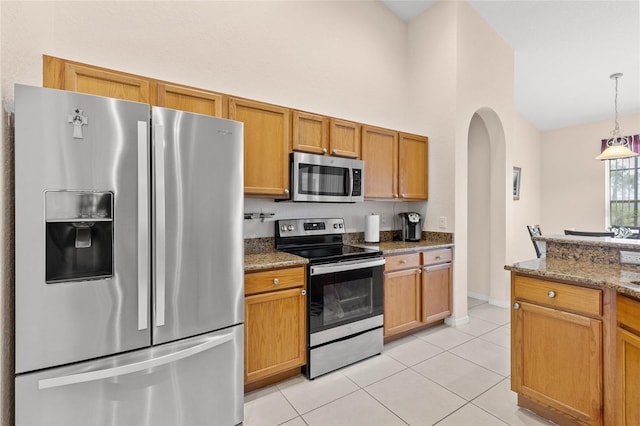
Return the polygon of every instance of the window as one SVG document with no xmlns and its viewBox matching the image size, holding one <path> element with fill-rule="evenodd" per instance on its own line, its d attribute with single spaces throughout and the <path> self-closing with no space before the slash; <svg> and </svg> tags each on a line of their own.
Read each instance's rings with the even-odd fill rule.
<svg viewBox="0 0 640 426">
<path fill-rule="evenodd" d="M 616 226 L 635 227 L 639 226 L 638 209 L 638 156 L 633 158 L 613 160 L 609 160 L 610 198 L 610 224 Z"/>
<path fill-rule="evenodd" d="M 640 227 L 640 217 L 639 213 L 640 201 L 640 191 L 639 180 L 640 176 L 639 165 L 638 157 L 628 158 L 608 161 L 609 173 L 609 199 L 610 225 L 614 226 L 631 227 Z M 637 145 L 639 136 L 637 135 L 632 137 L 632 150 Z"/>
</svg>

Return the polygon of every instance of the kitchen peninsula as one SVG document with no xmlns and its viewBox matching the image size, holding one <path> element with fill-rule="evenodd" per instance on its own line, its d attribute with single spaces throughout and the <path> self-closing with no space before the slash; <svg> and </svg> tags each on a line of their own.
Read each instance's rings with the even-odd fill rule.
<svg viewBox="0 0 640 426">
<path fill-rule="evenodd" d="M 621 253 L 626 251 L 640 253 L 640 241 L 623 239 L 567 236 L 534 237 L 546 243 L 546 257 L 517 263 L 504 268 L 511 271 L 511 372 L 512 390 L 518 393 L 518 404 L 560 424 L 617 425 L 640 424 L 640 410 L 636 403 L 640 395 L 640 266 L 621 263 Z"/>
</svg>

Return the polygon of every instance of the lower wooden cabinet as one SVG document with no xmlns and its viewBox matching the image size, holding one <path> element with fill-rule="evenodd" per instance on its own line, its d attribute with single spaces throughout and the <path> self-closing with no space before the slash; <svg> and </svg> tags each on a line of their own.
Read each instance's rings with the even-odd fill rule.
<svg viewBox="0 0 640 426">
<path fill-rule="evenodd" d="M 450 248 L 386 256 L 384 280 L 384 336 L 389 337 L 407 332 L 442 319 L 451 314 L 451 263 L 452 257 Z"/>
<path fill-rule="evenodd" d="M 599 290 L 516 275 L 512 277 L 512 304 L 511 389 L 519 394 L 519 405 L 535 410 L 542 409 L 541 415 L 548 417 L 551 412 L 560 413 L 559 417 L 550 419 L 567 423 L 598 425 L 603 424 L 603 329 L 601 299 L 603 293 Z"/>
<path fill-rule="evenodd" d="M 255 382 L 301 366 L 306 363 L 306 292 L 304 267 L 285 269 L 245 274 L 245 364 L 244 374 L 245 386 Z"/>
<path fill-rule="evenodd" d="M 616 354 L 616 425 L 640 425 L 640 315 L 640 302 L 623 296 L 618 295 L 617 302 Z"/>
</svg>

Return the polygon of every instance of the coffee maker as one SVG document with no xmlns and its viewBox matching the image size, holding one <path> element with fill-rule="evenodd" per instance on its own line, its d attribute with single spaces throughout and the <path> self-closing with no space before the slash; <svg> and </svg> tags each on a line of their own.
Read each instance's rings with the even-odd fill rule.
<svg viewBox="0 0 640 426">
<path fill-rule="evenodd" d="M 420 214 L 415 212 L 404 212 L 398 214 L 402 219 L 402 241 L 411 241 L 415 242 L 421 240 L 422 232 L 422 218 Z"/>
</svg>

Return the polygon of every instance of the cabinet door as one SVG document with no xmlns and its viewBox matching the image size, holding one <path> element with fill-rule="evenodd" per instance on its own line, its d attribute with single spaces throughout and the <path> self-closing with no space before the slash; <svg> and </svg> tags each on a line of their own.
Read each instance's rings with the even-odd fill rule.
<svg viewBox="0 0 640 426">
<path fill-rule="evenodd" d="M 523 302 L 516 299 L 512 321 L 512 349 L 511 372 L 512 390 L 587 424 L 602 424 L 603 395 L 602 384 L 602 321 L 570 313 Z"/>
<path fill-rule="evenodd" d="M 352 158 L 360 158 L 360 125 L 356 123 L 332 118 L 330 121 L 330 147 L 331 155 Z"/>
<path fill-rule="evenodd" d="M 292 150 L 320 154 L 324 154 L 328 152 L 329 134 L 328 120 L 326 117 L 309 113 L 298 111 L 293 111 L 292 116 Z"/>
<path fill-rule="evenodd" d="M 422 276 L 423 292 L 423 311 L 422 322 L 429 323 L 448 317 L 451 313 L 451 263 L 424 267 Z"/>
<path fill-rule="evenodd" d="M 622 425 L 636 425 L 640 424 L 640 390 L 640 336 L 618 327 L 617 330 L 617 337 L 616 384 L 617 424 Z"/>
<path fill-rule="evenodd" d="M 157 105 L 163 107 L 218 117 L 223 117 L 223 95 L 221 94 L 174 84 L 159 82 L 157 85 Z"/>
<path fill-rule="evenodd" d="M 150 91 L 150 80 L 139 76 L 78 63 L 48 56 L 43 56 L 43 86 L 45 87 L 103 96 L 145 103 L 153 103 Z"/>
<path fill-rule="evenodd" d="M 397 172 L 398 164 L 398 133 L 393 131 L 366 126 L 362 126 L 362 142 L 361 147 L 362 159 L 365 163 L 365 198 L 382 198 L 389 199 L 398 198 Z"/>
<path fill-rule="evenodd" d="M 400 271 L 385 273 L 384 280 L 384 336 L 386 337 L 409 330 L 421 325 L 421 285 L 420 281 L 421 269 L 415 268 Z"/>
<path fill-rule="evenodd" d="M 245 194 L 275 198 L 289 198 L 289 173 L 290 117 L 289 109 L 248 100 L 236 98 L 229 98 L 229 118 L 240 121 L 244 123 L 244 176 Z"/>
<path fill-rule="evenodd" d="M 407 200 L 427 200 L 428 196 L 428 139 L 423 136 L 399 133 L 399 160 L 398 173 L 400 198 Z"/>
<path fill-rule="evenodd" d="M 245 297 L 245 384 L 306 364 L 306 302 L 303 287 L 293 289 L 270 292 Z"/>
</svg>

